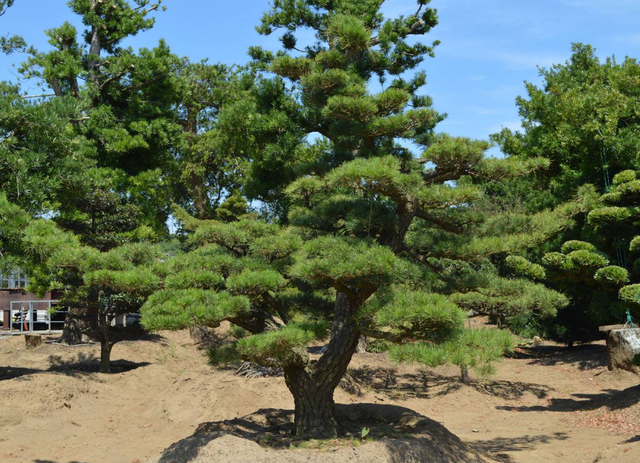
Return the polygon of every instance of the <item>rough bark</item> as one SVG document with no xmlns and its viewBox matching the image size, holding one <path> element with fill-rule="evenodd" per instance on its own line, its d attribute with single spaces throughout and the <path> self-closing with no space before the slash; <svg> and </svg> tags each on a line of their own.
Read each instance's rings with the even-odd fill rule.
<svg viewBox="0 0 640 463">
<path fill-rule="evenodd" d="M 358 344 L 360 336 L 360 331 L 354 316 L 364 299 L 349 299 L 343 292 L 338 292 L 330 341 L 324 354 L 315 364 L 309 365 L 302 361 L 283 366 L 285 381 L 294 398 L 295 408 L 295 415 L 294 426 L 296 435 L 311 438 L 329 438 L 339 436 L 340 430 L 335 415 L 333 395 L 336 387 L 345 373 Z"/>
<path fill-rule="evenodd" d="M 100 365 L 99 372 L 102 373 L 107 373 L 105 374 L 111 373 L 110 366 L 110 359 L 111 351 L 113 346 L 109 342 L 101 341 L 101 346 Z"/>
<path fill-rule="evenodd" d="M 83 310 L 79 308 L 69 308 L 63 327 L 63 332 L 58 342 L 64 343 L 70 345 L 76 345 L 82 343 L 83 331 L 82 326 Z"/>
<path fill-rule="evenodd" d="M 89 74 L 89 78 L 94 84 L 98 84 L 98 76 L 99 58 L 102 48 L 99 27 L 95 25 L 92 25 L 91 30 L 91 36 L 89 53 L 90 55 L 88 62 Z M 91 10 L 98 14 L 97 11 L 99 2 L 95 0 L 91 0 Z"/>
<path fill-rule="evenodd" d="M 468 366 L 464 365 L 462 365 L 461 367 L 460 365 L 461 375 L 461 379 L 462 383 L 466 385 L 470 385 L 471 383 L 470 379 Z"/>
<path fill-rule="evenodd" d="M 367 346 L 368 344 L 366 336 L 362 335 L 359 339 L 356 349 L 355 353 L 366 353 L 367 351 Z"/>
</svg>

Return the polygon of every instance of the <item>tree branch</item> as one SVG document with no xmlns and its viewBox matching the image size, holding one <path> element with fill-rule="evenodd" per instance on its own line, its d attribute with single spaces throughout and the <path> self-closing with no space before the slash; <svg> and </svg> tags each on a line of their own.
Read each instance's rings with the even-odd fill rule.
<svg viewBox="0 0 640 463">
<path fill-rule="evenodd" d="M 409 31 L 406 35 L 414 35 L 418 34 L 420 29 L 424 27 L 425 23 L 424 20 L 420 19 L 410 26 Z M 380 42 L 379 36 L 378 36 L 371 38 L 369 46 L 373 47 L 379 44 Z"/>
<path fill-rule="evenodd" d="M 367 328 L 361 326 L 360 329 L 361 334 L 367 337 L 378 339 L 382 339 L 391 342 L 395 343 L 399 343 L 403 340 L 403 336 L 387 332 Z"/>
<path fill-rule="evenodd" d="M 440 217 L 435 216 L 430 214 L 418 208 L 415 215 L 419 218 L 431 223 L 437 225 L 444 230 L 452 233 L 459 234 L 463 232 L 461 228 L 453 224 L 448 222 Z"/>
</svg>

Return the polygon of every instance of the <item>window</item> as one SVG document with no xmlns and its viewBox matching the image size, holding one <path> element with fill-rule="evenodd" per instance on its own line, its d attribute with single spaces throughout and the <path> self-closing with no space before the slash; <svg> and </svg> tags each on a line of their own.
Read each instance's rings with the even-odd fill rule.
<svg viewBox="0 0 640 463">
<path fill-rule="evenodd" d="M 28 278 L 26 274 L 19 268 L 12 271 L 4 273 L 0 273 L 0 289 L 21 289 L 25 288 L 28 284 Z"/>
</svg>

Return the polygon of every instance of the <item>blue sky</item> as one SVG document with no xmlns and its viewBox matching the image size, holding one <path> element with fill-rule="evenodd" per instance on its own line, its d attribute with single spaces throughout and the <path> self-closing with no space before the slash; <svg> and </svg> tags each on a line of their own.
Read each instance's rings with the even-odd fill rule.
<svg viewBox="0 0 640 463">
<path fill-rule="evenodd" d="M 596 47 L 600 58 L 615 55 L 621 61 L 625 56 L 640 57 L 640 30 L 637 25 L 640 17 L 640 0 L 432 0 L 432 7 L 438 8 L 440 23 L 426 40 L 442 40 L 435 57 L 422 64 L 428 75 L 428 84 L 424 91 L 433 97 L 435 108 L 450 115 L 437 130 L 477 138 L 484 138 L 503 127 L 518 128 L 519 120 L 514 99 L 524 93 L 524 81 L 539 82 L 537 66 L 546 67 L 569 59 L 571 42 L 589 43 Z M 260 37 L 255 31 L 262 12 L 268 8 L 268 0 L 166 0 L 167 11 L 158 14 L 155 28 L 132 39 L 127 44 L 136 47 L 153 47 L 160 38 L 165 38 L 175 53 L 188 56 L 194 60 L 209 58 L 210 62 L 242 63 L 247 61 L 246 51 L 250 45 L 262 45 L 274 49 L 278 44 L 276 37 Z M 20 34 L 41 50 L 46 47 L 45 29 L 56 27 L 66 21 L 78 23 L 66 6 L 66 0 L 16 0 L 15 4 L 0 20 L 0 35 Z M 387 0 L 383 10 L 390 15 L 409 14 L 415 10 L 415 0 Z M 16 80 L 14 64 L 22 58 L 18 55 L 0 56 L 0 80 Z"/>
</svg>

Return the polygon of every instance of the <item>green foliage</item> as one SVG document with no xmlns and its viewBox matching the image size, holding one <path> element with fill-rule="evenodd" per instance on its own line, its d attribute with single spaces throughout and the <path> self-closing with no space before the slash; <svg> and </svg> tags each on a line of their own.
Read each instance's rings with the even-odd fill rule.
<svg viewBox="0 0 640 463">
<path fill-rule="evenodd" d="M 619 292 L 619 296 L 622 301 L 635 304 L 640 304 L 640 284 L 631 284 L 633 285 L 628 285 L 621 288 Z"/>
<path fill-rule="evenodd" d="M 312 341 L 318 339 L 323 339 L 327 334 L 328 325 L 326 323 L 318 322 L 316 323 L 292 323 L 277 331 L 272 331 L 245 338 L 239 340 L 237 346 L 238 350 L 243 358 L 260 363 L 268 363 L 270 359 L 274 359 L 283 365 L 294 362 L 299 355 L 306 355 L 306 346 Z"/>
<path fill-rule="evenodd" d="M 524 279 L 515 279 L 493 278 L 487 284 L 470 291 L 452 294 L 449 299 L 461 307 L 482 314 L 488 315 L 501 323 L 510 317 L 520 314 L 528 314 L 532 313 L 539 317 L 548 319 L 554 317 L 559 310 L 567 306 L 569 301 L 566 296 L 558 292 L 550 290 L 540 284 L 536 284 Z"/>
<path fill-rule="evenodd" d="M 562 253 L 568 254 L 574 251 L 596 251 L 596 247 L 592 244 L 587 242 L 575 240 L 571 240 L 564 243 L 561 248 Z"/>
<path fill-rule="evenodd" d="M 249 295 L 258 295 L 268 291 L 273 291 L 277 290 L 287 282 L 280 273 L 274 270 L 245 270 L 236 275 L 231 276 L 227 279 L 226 284 L 230 291 L 234 293 Z"/>
<path fill-rule="evenodd" d="M 600 283 L 607 284 L 612 284 L 616 286 L 619 286 L 629 282 L 629 273 L 626 269 L 616 266 L 606 266 L 608 267 L 603 267 L 597 270 L 594 275 L 594 279 Z"/>
<path fill-rule="evenodd" d="M 291 272 L 296 277 L 339 285 L 361 287 L 375 287 L 391 280 L 397 258 L 388 248 L 363 240 L 357 240 L 339 237 L 322 237 L 306 242 Z"/>
<path fill-rule="evenodd" d="M 174 274 L 168 275 L 165 281 L 165 288 L 176 290 L 193 288 L 206 289 L 221 287 L 224 285 L 224 278 L 222 274 L 212 271 L 202 270 L 194 272 L 193 270 L 185 270 Z"/>
<path fill-rule="evenodd" d="M 398 291 L 384 299 L 374 301 L 363 308 L 365 316 L 371 312 L 375 325 L 390 328 L 390 333 L 425 341 L 440 342 L 454 337 L 461 331 L 467 315 L 444 296 L 439 294 L 413 291 Z"/>
<path fill-rule="evenodd" d="M 520 256 L 508 256 L 505 260 L 506 265 L 518 276 L 535 280 L 541 280 L 545 278 L 545 268 L 538 264 L 535 264 Z"/>
<path fill-rule="evenodd" d="M 627 170 L 620 172 L 614 176 L 612 181 L 613 185 L 619 185 L 630 182 L 636 180 L 636 172 L 633 170 Z"/>
<path fill-rule="evenodd" d="M 417 362 L 433 367 L 449 363 L 463 367 L 472 367 L 483 376 L 489 376 L 493 371 L 495 362 L 500 360 L 505 354 L 512 352 L 515 347 L 515 338 L 508 331 L 485 329 L 465 329 L 459 337 L 440 345 L 426 344 L 417 343 L 393 347 L 390 353 L 392 358 L 399 361 Z"/>
<path fill-rule="evenodd" d="M 84 283 L 88 286 L 93 286 L 103 290 L 108 290 L 115 293 L 123 293 L 139 297 L 147 296 L 157 289 L 159 285 L 159 280 L 149 269 L 140 269 L 136 270 L 121 271 L 105 270 L 98 270 L 84 274 Z"/>
<path fill-rule="evenodd" d="M 141 308 L 143 326 L 149 330 L 177 330 L 199 325 L 217 327 L 222 320 L 242 314 L 250 309 L 250 303 L 246 296 L 234 296 L 226 292 L 221 292 L 192 288 L 194 289 L 168 290 L 162 290 L 152 294 Z"/>
<path fill-rule="evenodd" d="M 527 158 L 543 156 L 551 161 L 549 173 L 539 179 L 537 188 L 541 190 L 548 189 L 560 200 L 567 200 L 577 186 L 587 183 L 597 185 L 601 193 L 610 185 L 610 177 L 614 177 L 614 184 L 628 182 L 636 177 L 627 170 L 637 168 L 638 124 L 638 109 L 635 104 L 637 97 L 636 87 L 628 84 L 640 77 L 640 67 L 635 59 L 627 58 L 619 64 L 613 57 L 601 63 L 591 45 L 573 44 L 571 58 L 566 62 L 541 71 L 544 82 L 539 86 L 530 83 L 526 84 L 527 98 L 519 97 L 516 101 L 523 119 L 523 131 L 516 132 L 506 129 L 492 137 L 508 155 Z"/>
</svg>

